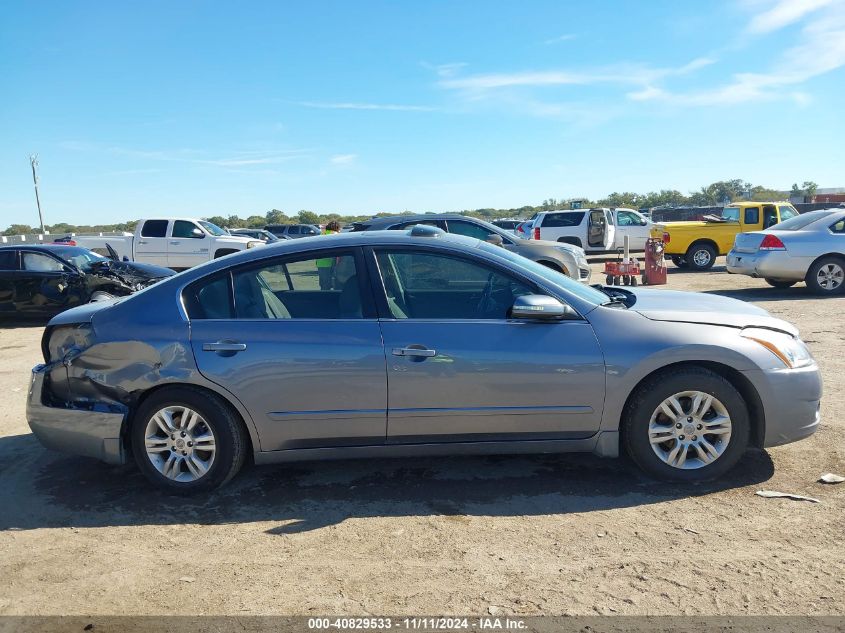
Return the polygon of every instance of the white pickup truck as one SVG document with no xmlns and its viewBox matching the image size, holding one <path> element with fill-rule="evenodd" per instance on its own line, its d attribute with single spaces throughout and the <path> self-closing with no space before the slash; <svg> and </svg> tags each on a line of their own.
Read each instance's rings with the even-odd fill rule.
<svg viewBox="0 0 845 633">
<path fill-rule="evenodd" d="M 530 238 L 574 244 L 581 247 L 588 253 L 613 251 L 622 247 L 625 235 L 629 236 L 629 246 L 632 251 L 643 251 L 653 224 L 650 220 L 637 211 L 625 208 L 594 208 L 590 209 L 541 212 L 535 215 L 529 234 Z"/>
<path fill-rule="evenodd" d="M 204 220 L 187 218 L 152 218 L 139 221 L 134 235 L 106 236 L 77 235 L 72 238 L 76 244 L 102 254 L 107 254 L 109 245 L 120 259 L 153 264 L 177 270 L 183 270 L 213 259 L 250 248 L 264 245 L 263 241 L 241 236 L 233 236 L 214 224 Z"/>
</svg>

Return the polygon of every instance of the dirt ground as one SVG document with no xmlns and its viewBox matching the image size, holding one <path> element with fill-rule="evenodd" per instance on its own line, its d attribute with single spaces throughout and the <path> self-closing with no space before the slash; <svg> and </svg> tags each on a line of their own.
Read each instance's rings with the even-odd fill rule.
<svg viewBox="0 0 845 633">
<path fill-rule="evenodd" d="M 620 460 L 603 460 L 590 456 L 443 458 L 304 464 L 250 468 L 216 494 L 186 500 L 152 490 L 135 470 L 45 451 L 29 432 L 23 411 L 30 367 L 40 361 L 40 327 L 3 328 L 0 337 L 0 614 L 526 614 L 845 614 L 845 487 L 815 483 L 823 472 L 845 473 L 845 391 L 841 388 L 845 367 L 845 299 L 817 299 L 802 287 L 774 291 L 761 280 L 730 276 L 719 266 L 709 273 L 690 273 L 671 268 L 669 288 L 714 292 L 752 302 L 797 325 L 822 367 L 825 380 L 821 430 L 809 440 L 764 452 L 749 452 L 741 466 L 718 484 L 683 487 L 649 481 Z M 756 497 L 761 487 L 820 498 L 821 504 Z"/>
</svg>

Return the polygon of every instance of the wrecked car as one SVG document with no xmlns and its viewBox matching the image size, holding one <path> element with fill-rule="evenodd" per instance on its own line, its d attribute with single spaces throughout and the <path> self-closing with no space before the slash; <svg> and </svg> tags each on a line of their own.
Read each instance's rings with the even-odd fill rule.
<svg viewBox="0 0 845 633">
<path fill-rule="evenodd" d="M 495 245 L 418 224 L 406 231 L 349 232 L 253 249 L 201 265 L 131 296 L 79 307 L 54 317 L 41 340 L 45 363 L 34 367 L 27 405 L 28 424 L 44 446 L 120 464 L 133 459 L 143 474 L 161 488 L 186 493 L 218 487 L 235 475 L 247 459 L 262 463 L 359 457 L 588 451 L 609 458 L 623 453 L 656 478 L 690 482 L 718 477 L 742 461 L 748 447 L 772 447 L 806 438 L 817 429 L 822 386 L 819 368 L 793 326 L 752 305 L 726 297 L 652 289 L 594 288 Z"/>
<path fill-rule="evenodd" d="M 107 258 L 81 247 L 60 243 L 40 245 L 20 245 L 0 247 L 0 316 L 23 319 L 48 317 L 70 308 L 93 301 L 128 295 L 174 274 L 172 270 L 157 266 L 117 260 L 116 256 Z"/>
</svg>

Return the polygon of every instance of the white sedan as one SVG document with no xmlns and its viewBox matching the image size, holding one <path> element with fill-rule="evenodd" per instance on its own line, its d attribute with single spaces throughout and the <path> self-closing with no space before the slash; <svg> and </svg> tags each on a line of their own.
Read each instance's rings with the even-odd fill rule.
<svg viewBox="0 0 845 633">
<path fill-rule="evenodd" d="M 764 278 L 770 285 L 779 288 L 789 287 L 800 281 L 804 281 L 810 290 L 820 295 L 837 295 L 845 292 L 845 208 L 814 211 L 799 215 L 763 231 L 737 234 L 733 248 L 727 255 L 727 272 Z"/>
</svg>

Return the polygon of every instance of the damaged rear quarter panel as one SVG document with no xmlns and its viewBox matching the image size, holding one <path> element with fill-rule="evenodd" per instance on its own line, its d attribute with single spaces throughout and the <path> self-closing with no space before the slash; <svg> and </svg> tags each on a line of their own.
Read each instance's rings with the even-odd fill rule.
<svg viewBox="0 0 845 633">
<path fill-rule="evenodd" d="M 135 296 L 118 301 L 94 312 L 91 319 L 93 345 L 67 355 L 65 363 L 57 362 L 50 372 L 51 390 L 54 396 L 68 399 L 76 406 L 95 408 L 100 403 L 133 410 L 141 398 L 151 389 L 171 384 L 186 384 L 200 386 L 216 392 L 238 410 L 257 449 L 259 444 L 252 421 L 241 403 L 234 396 L 203 377 L 198 371 L 190 344 L 190 327 L 177 308 L 177 286 L 169 283 L 161 287 L 149 288 Z"/>
</svg>

